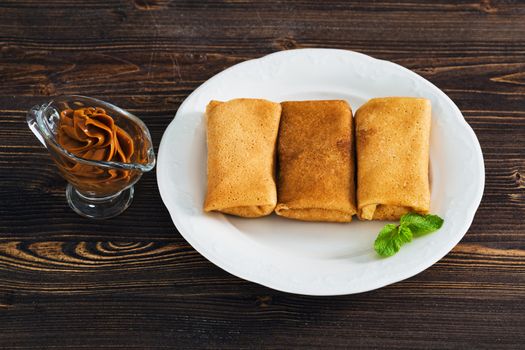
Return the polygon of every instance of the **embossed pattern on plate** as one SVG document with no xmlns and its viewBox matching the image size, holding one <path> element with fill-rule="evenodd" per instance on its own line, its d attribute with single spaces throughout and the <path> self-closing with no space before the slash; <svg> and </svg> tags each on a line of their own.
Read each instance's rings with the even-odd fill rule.
<svg viewBox="0 0 525 350">
<path fill-rule="evenodd" d="M 457 107 L 442 91 L 420 76 L 396 64 L 350 51 L 330 49 L 301 49 L 280 52 L 238 64 L 218 74 L 197 88 L 183 103 L 163 136 L 158 155 L 157 177 L 160 193 L 178 230 L 193 247 L 214 264 L 237 276 L 278 290 L 309 295 L 335 295 L 357 293 L 375 289 L 410 277 L 426 269 L 447 254 L 459 241 L 468 230 L 482 196 L 484 185 L 484 163 L 479 142 Z M 349 224 L 307 223 L 284 219 L 274 215 L 259 219 L 244 219 L 216 214 L 206 214 L 202 210 L 206 184 L 206 155 L 204 113 L 206 104 L 212 99 L 225 100 L 240 97 L 264 98 L 276 101 L 310 99 L 346 99 L 355 110 L 369 98 L 382 96 L 417 96 L 429 98 L 433 106 L 431 144 L 431 211 L 445 218 L 445 224 L 440 231 L 413 241 L 392 258 L 382 259 L 375 255 L 372 244 L 384 222 L 355 222 Z"/>
</svg>

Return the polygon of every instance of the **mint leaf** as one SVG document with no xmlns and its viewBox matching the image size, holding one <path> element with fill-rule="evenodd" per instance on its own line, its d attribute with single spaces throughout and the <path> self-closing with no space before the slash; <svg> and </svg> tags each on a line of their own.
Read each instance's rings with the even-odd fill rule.
<svg viewBox="0 0 525 350">
<path fill-rule="evenodd" d="M 399 225 L 391 224 L 387 224 L 379 233 L 374 243 L 374 250 L 381 256 L 386 257 L 391 256 L 397 253 L 403 244 L 410 242 L 413 237 L 418 237 L 435 231 L 442 227 L 444 220 L 438 216 L 429 214 L 425 215 L 414 213 L 407 213 L 401 217 Z"/>
<path fill-rule="evenodd" d="M 425 215 L 414 213 L 407 213 L 401 217 L 400 222 L 400 226 L 409 228 L 415 237 L 418 237 L 435 231 L 442 227 L 444 220 L 438 216 L 429 214 Z"/>
<path fill-rule="evenodd" d="M 400 239 L 402 242 L 401 244 L 407 243 L 411 241 L 413 237 L 413 232 L 408 228 L 401 225 L 398 227 Z"/>
<path fill-rule="evenodd" d="M 377 253 L 381 256 L 386 257 L 391 256 L 398 252 L 402 245 L 412 240 L 412 233 L 408 227 L 401 226 L 397 226 L 394 224 L 387 224 L 380 232 L 374 243 L 374 248 Z"/>
</svg>

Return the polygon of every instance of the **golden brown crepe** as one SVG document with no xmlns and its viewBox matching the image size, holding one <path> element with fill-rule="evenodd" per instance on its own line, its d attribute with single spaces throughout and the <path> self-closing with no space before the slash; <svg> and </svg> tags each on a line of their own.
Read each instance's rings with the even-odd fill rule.
<svg viewBox="0 0 525 350">
<path fill-rule="evenodd" d="M 422 98 L 401 97 L 373 98 L 357 110 L 355 119 L 356 129 L 357 169 L 357 193 L 358 213 L 359 219 L 372 220 L 397 220 L 404 214 L 408 212 L 425 213 L 429 212 L 430 196 L 428 168 L 429 162 L 429 147 L 431 112 L 431 105 L 429 100 Z"/>
<path fill-rule="evenodd" d="M 211 101 L 207 107 L 208 182 L 207 193 L 204 205 L 204 211 L 218 211 L 229 214 L 246 217 L 258 217 L 268 215 L 274 210 L 277 200 L 275 177 L 275 165 L 276 141 L 278 132 L 281 109 L 280 104 L 260 99 L 235 99 L 227 102 Z"/>
<path fill-rule="evenodd" d="M 283 102 L 278 144 L 279 171 L 278 180 L 278 202 L 275 211 L 279 216 L 308 221 L 321 221 L 350 222 L 356 212 L 355 199 L 353 132 L 352 112 L 347 102 L 340 100 L 329 100 L 325 101 L 317 101 Z"/>
</svg>

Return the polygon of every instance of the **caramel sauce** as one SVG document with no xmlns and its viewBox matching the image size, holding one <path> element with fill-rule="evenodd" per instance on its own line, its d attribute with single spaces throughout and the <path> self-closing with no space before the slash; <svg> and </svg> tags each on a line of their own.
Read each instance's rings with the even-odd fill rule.
<svg viewBox="0 0 525 350">
<path fill-rule="evenodd" d="M 133 138 L 124 130 L 116 124 L 114 119 L 103 109 L 98 107 L 85 107 L 76 109 L 61 110 L 57 133 L 57 141 L 64 149 L 78 157 L 94 161 L 109 161 L 125 163 L 130 163 L 134 161 L 135 148 Z M 77 189 L 93 195 L 107 195 L 115 193 L 126 187 L 138 174 L 130 170 L 91 165 L 69 159 L 63 159 L 57 162 L 61 171 L 66 177 Z"/>
<path fill-rule="evenodd" d="M 130 162 L 134 149 L 132 138 L 123 129 L 116 125 L 112 117 L 107 114 L 105 110 L 101 108 L 87 107 L 88 108 L 70 109 L 63 110 L 60 114 L 60 122 L 58 136 L 58 141 L 63 148 L 77 156 L 90 160 L 101 161 L 105 161 Z"/>
</svg>

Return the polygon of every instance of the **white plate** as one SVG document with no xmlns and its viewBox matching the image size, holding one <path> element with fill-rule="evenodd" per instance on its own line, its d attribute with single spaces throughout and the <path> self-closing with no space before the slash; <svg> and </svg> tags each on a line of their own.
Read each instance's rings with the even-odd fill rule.
<svg viewBox="0 0 525 350">
<path fill-rule="evenodd" d="M 310 295 L 336 295 L 356 293 L 372 290 L 410 277 L 424 270 L 445 256 L 460 240 L 469 228 L 482 196 L 484 185 L 484 164 L 478 140 L 454 103 L 440 90 L 422 77 L 396 64 L 349 51 L 329 49 L 301 49 L 280 52 L 238 64 L 218 74 L 203 84 L 186 99 L 163 135 L 158 156 L 157 176 L 160 193 L 178 230 L 193 247 L 211 262 L 236 276 L 282 291 Z M 205 214 L 202 209 L 206 186 L 206 150 L 204 116 L 205 107 L 211 99 L 224 100 L 242 97 L 263 98 L 275 101 L 315 99 L 346 99 L 354 111 L 369 98 L 384 96 L 417 96 L 429 98 L 432 102 L 431 161 L 431 212 L 445 218 L 444 226 L 438 232 L 419 238 L 404 246 L 396 256 L 380 259 L 373 250 L 373 243 L 384 222 L 360 222 L 356 220 L 349 224 L 299 222 L 274 216 L 257 219 L 244 219 L 218 214 Z"/>
</svg>

